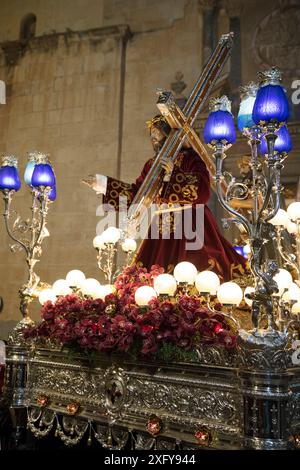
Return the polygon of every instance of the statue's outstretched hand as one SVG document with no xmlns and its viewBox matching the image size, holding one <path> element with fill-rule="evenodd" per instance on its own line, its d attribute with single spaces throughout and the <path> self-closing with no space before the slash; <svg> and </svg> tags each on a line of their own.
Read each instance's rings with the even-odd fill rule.
<svg viewBox="0 0 300 470">
<path fill-rule="evenodd" d="M 107 177 L 103 175 L 95 174 L 97 175 L 90 175 L 86 178 L 82 179 L 82 183 L 86 184 L 97 192 L 97 194 L 104 194 L 106 193 L 107 183 Z"/>
<path fill-rule="evenodd" d="M 87 177 L 82 179 L 82 182 L 87 185 L 93 189 L 96 184 L 96 176 L 94 175 L 90 175 Z"/>
</svg>

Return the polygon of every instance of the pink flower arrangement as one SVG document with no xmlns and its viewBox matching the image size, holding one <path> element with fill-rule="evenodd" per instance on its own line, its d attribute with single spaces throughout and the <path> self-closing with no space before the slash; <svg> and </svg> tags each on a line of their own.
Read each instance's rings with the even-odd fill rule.
<svg viewBox="0 0 300 470">
<path fill-rule="evenodd" d="M 107 295 L 104 301 L 100 299 L 84 299 L 76 294 L 61 297 L 54 303 L 47 301 L 41 310 L 42 322 L 33 328 L 28 328 L 24 333 L 27 338 L 47 338 L 66 346 L 106 352 L 120 352 L 129 351 L 135 347 L 140 355 L 154 355 L 158 353 L 163 344 L 167 343 L 185 350 L 194 350 L 201 344 L 218 345 L 230 350 L 236 346 L 236 333 L 221 312 L 212 312 L 202 306 L 200 299 L 193 296 L 183 295 L 174 301 L 155 299 L 151 301 L 148 307 L 140 307 L 135 303 L 134 294 L 138 287 L 144 285 L 153 285 L 154 278 L 164 270 L 158 266 L 153 266 L 149 273 L 145 268 L 131 267 L 125 268 L 115 281 L 116 294 Z"/>
</svg>

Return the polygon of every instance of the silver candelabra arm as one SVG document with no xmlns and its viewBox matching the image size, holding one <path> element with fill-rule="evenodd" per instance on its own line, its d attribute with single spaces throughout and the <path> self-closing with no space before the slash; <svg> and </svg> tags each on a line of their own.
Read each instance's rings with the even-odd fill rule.
<svg viewBox="0 0 300 470">
<path fill-rule="evenodd" d="M 115 257 L 117 252 L 117 248 L 115 244 L 113 243 L 105 243 L 105 247 L 101 249 L 97 249 L 98 252 L 97 259 L 99 269 L 102 271 L 105 277 L 109 284 L 111 284 L 113 276 L 115 263 Z"/>
<path fill-rule="evenodd" d="M 236 210 L 232 208 L 225 198 L 223 194 L 222 187 L 222 180 L 224 177 L 222 171 L 223 165 L 223 161 L 225 157 L 223 150 L 223 145 L 217 147 L 213 155 L 215 159 L 216 167 L 216 174 L 215 178 L 216 184 L 216 190 L 219 202 L 224 209 L 228 212 L 233 215 L 235 219 L 239 221 L 239 222 L 244 228 L 247 232 L 250 237 L 252 234 L 252 229 L 250 224 L 246 217 L 245 217 Z"/>
<path fill-rule="evenodd" d="M 297 263 L 297 258 L 295 254 L 291 253 L 287 253 L 284 249 L 282 243 L 283 238 L 282 235 L 282 227 L 280 226 L 276 226 L 276 233 L 275 231 L 277 245 L 279 253 L 281 257 L 284 261 L 285 262 L 284 264 L 291 266 L 297 273 L 299 279 L 300 272 L 299 267 Z"/>
<path fill-rule="evenodd" d="M 11 213 L 10 208 L 12 196 L 12 192 L 8 190 L 4 190 L 3 192 L 4 198 L 4 203 L 5 207 L 3 216 L 4 218 L 5 226 L 8 236 L 22 248 L 25 252 L 27 256 L 28 254 L 28 244 L 20 239 L 17 238 L 13 233 L 14 230 L 11 230 L 9 224 L 9 220 Z"/>
<path fill-rule="evenodd" d="M 202 293 L 201 295 L 203 296 L 205 300 L 205 304 L 207 308 L 210 312 L 215 314 L 219 314 L 220 312 L 213 307 L 211 303 L 211 295 L 208 293 Z M 232 309 L 231 308 L 230 313 L 224 312 L 222 309 L 222 314 L 229 322 L 233 323 L 235 327 L 239 330 L 241 326 L 238 320 L 233 317 L 232 313 Z"/>
<path fill-rule="evenodd" d="M 224 198 L 227 203 L 228 203 L 233 199 L 244 200 L 248 198 L 249 194 L 249 189 L 247 185 L 243 183 L 236 181 L 236 178 L 230 173 L 226 171 L 222 173 L 225 178 L 227 177 L 227 188 L 226 193 Z"/>
</svg>

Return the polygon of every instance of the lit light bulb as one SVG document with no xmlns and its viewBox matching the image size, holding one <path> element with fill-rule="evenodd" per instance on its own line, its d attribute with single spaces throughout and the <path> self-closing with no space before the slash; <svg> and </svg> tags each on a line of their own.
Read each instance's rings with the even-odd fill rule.
<svg viewBox="0 0 300 470">
<path fill-rule="evenodd" d="M 280 297 L 287 288 L 288 290 L 293 281 L 292 274 L 291 276 L 290 272 L 285 269 L 280 268 L 279 271 L 273 278 L 277 284 L 279 290 L 278 294 Z"/>
<path fill-rule="evenodd" d="M 93 245 L 95 249 L 101 250 L 105 248 L 105 241 L 104 243 L 102 235 L 97 235 L 93 240 Z"/>
<path fill-rule="evenodd" d="M 137 305 L 142 306 L 147 306 L 151 300 L 157 298 L 157 294 L 155 290 L 152 287 L 148 286 L 141 286 L 136 290 L 135 295 L 135 301 Z"/>
<path fill-rule="evenodd" d="M 45 289 L 41 291 L 38 297 L 39 301 L 43 306 L 45 302 L 50 301 L 53 303 L 57 300 L 55 292 L 54 293 L 53 289 L 48 288 L 50 289 Z"/>
<path fill-rule="evenodd" d="M 297 234 L 298 232 L 298 228 L 297 224 L 293 222 L 290 220 L 288 220 L 286 224 L 286 228 L 289 233 L 292 234 Z"/>
<path fill-rule="evenodd" d="M 197 275 L 197 270 L 193 263 L 183 261 L 185 262 L 183 262 L 178 263 L 175 267 L 174 272 L 174 276 L 177 282 L 180 283 L 184 283 L 193 284 Z"/>
<path fill-rule="evenodd" d="M 154 288 L 156 292 L 160 295 L 168 295 L 173 296 L 176 291 L 177 287 L 176 279 L 172 275 L 168 274 L 159 274 L 154 280 Z"/>
<path fill-rule="evenodd" d="M 135 240 L 134 239 L 126 238 L 122 244 L 122 250 L 126 253 L 131 252 L 135 252 L 136 248 L 137 248 L 137 244 Z"/>
<path fill-rule="evenodd" d="M 113 285 L 108 284 L 106 285 L 100 285 L 98 289 L 95 291 L 94 296 L 95 299 L 101 299 L 104 301 L 106 296 L 114 293 L 115 291 L 115 289 Z"/>
<path fill-rule="evenodd" d="M 252 306 L 253 300 L 250 299 L 246 297 L 246 294 L 250 294 L 254 292 L 255 290 L 255 288 L 250 286 L 248 286 L 245 288 L 244 295 L 244 299 L 245 301 L 248 306 Z"/>
<path fill-rule="evenodd" d="M 226 282 L 220 285 L 220 286 L 217 292 L 217 297 L 221 304 L 226 305 L 239 305 L 243 297 L 243 292 L 239 285 L 234 282 L 229 281 L 231 282 Z"/>
<path fill-rule="evenodd" d="M 84 295 L 93 297 L 100 287 L 100 282 L 93 278 L 88 278 L 86 279 L 85 279 L 81 286 L 81 290 Z"/>
<path fill-rule="evenodd" d="M 79 270 L 73 270 L 69 271 L 66 277 L 66 280 L 69 286 L 72 287 L 76 287 L 80 288 L 85 279 L 85 276 L 83 272 Z"/>
<path fill-rule="evenodd" d="M 102 234 L 103 239 L 104 243 L 110 243 L 114 244 L 118 242 L 120 238 L 121 234 L 119 229 L 115 227 L 108 227 Z"/>
<path fill-rule="evenodd" d="M 268 222 L 275 226 L 286 226 L 286 224 L 288 221 L 289 217 L 286 211 L 282 209 L 279 209 L 275 216 Z"/>
<path fill-rule="evenodd" d="M 68 282 L 64 279 L 60 279 L 55 281 L 52 287 L 53 290 L 56 295 L 59 296 L 61 295 L 64 296 L 72 293 L 72 289 L 69 286 Z"/>
<path fill-rule="evenodd" d="M 300 202 L 294 202 L 290 204 L 287 209 L 288 216 L 289 216 L 291 220 L 295 221 L 298 219 L 300 219 Z"/>
<path fill-rule="evenodd" d="M 216 273 L 215 273 L 211 271 L 203 271 L 198 274 L 197 275 L 195 281 L 195 285 L 199 293 L 208 293 L 211 295 L 215 295 L 220 285 L 220 280 Z"/>
<path fill-rule="evenodd" d="M 292 301 L 300 301 L 300 289 L 296 283 L 294 282 L 292 282 L 288 290 L 289 291 L 284 292 L 282 299 L 287 302 Z"/>
<path fill-rule="evenodd" d="M 299 314 L 300 312 L 300 301 L 297 301 L 292 307 L 292 313 L 295 314 Z"/>
</svg>

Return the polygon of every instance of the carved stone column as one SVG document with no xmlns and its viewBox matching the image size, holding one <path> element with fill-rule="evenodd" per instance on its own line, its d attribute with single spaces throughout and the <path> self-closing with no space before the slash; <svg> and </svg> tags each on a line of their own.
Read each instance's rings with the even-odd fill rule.
<svg viewBox="0 0 300 470">
<path fill-rule="evenodd" d="M 212 53 L 216 43 L 216 12 L 217 0 L 199 0 L 199 5 L 203 13 L 203 65 L 207 62 Z"/>
</svg>

